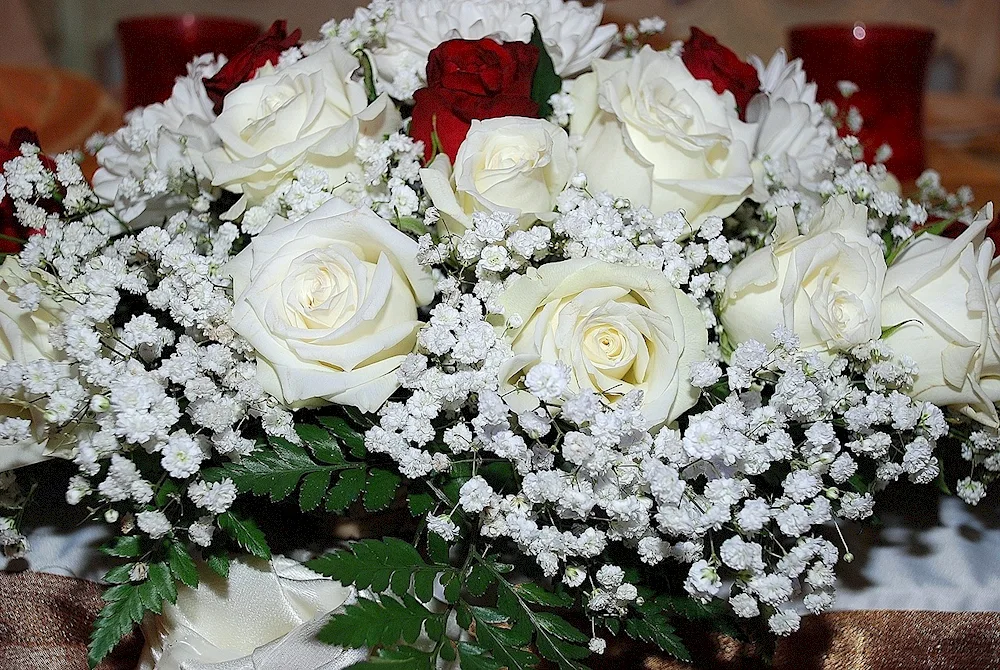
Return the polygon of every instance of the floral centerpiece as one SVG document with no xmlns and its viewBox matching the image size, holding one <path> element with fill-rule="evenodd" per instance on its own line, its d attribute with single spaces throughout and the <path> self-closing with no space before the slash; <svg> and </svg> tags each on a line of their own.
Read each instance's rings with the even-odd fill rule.
<svg viewBox="0 0 1000 670">
<path fill-rule="evenodd" d="M 947 194 L 929 171 L 908 199 L 882 164 L 859 163 L 858 112 L 818 102 L 799 61 L 741 59 L 701 31 L 661 52 L 643 43 L 664 24 L 654 18 L 624 29 L 601 24 L 602 7 L 558 0 L 377 0 L 306 43 L 282 23 L 233 60 L 207 53 L 193 61 L 167 101 L 130 112 L 124 128 L 88 143 L 101 168 L 88 181 L 73 153 L 50 157 L 23 131 L 0 149 L 3 240 L 11 247 L 0 271 L 0 469 L 61 457 L 76 464 L 65 497 L 117 531 L 103 552 L 118 559 L 90 645 L 93 665 L 143 620 L 154 665 L 177 663 L 179 633 L 206 581 L 254 572 L 262 599 L 301 583 L 297 624 L 334 609 L 299 638 L 352 649 L 363 667 L 525 669 L 546 659 L 561 668 L 581 668 L 615 636 L 628 636 L 688 659 L 675 625 L 686 617 L 740 636 L 758 623 L 778 636 L 795 631 L 803 614 L 832 607 L 837 563 L 851 558 L 837 522 L 870 517 L 879 491 L 896 480 L 950 487 L 974 505 L 1000 469 L 997 402 L 1000 398 L 1000 281 L 990 238 L 991 205 L 974 214 L 969 193 Z M 282 557 L 264 568 L 243 557 L 273 558 L 263 527 L 274 515 L 357 516 L 388 509 L 414 523 L 383 529 L 387 537 L 337 545 L 328 537 L 298 537 L 292 549 L 308 568 Z M 14 512 L 0 523 L 7 552 L 28 550 Z M 229 659 L 197 629 L 198 661 Z M 18 484 L 4 475 L 5 505 L 18 508 Z M 954 475 L 943 463 L 965 460 Z"/>
</svg>

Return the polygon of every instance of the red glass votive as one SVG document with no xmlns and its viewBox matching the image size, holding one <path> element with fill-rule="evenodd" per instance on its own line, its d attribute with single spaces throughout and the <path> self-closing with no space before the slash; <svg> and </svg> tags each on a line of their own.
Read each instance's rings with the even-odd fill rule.
<svg viewBox="0 0 1000 670">
<path fill-rule="evenodd" d="M 914 180 L 925 167 L 923 131 L 923 101 L 926 75 L 934 40 L 934 31 L 922 28 L 858 23 L 853 25 L 825 25 L 797 27 L 789 30 L 790 57 L 802 58 L 807 78 L 816 82 L 818 89 L 817 99 L 834 101 L 844 114 L 850 105 L 856 107 L 863 118 L 863 125 L 858 137 L 865 149 L 865 160 L 871 162 L 877 149 L 884 143 L 892 147 L 892 157 L 886 162 L 887 168 L 903 181 Z M 845 101 L 837 86 L 837 81 L 849 80 L 860 88 Z"/>
<path fill-rule="evenodd" d="M 185 74 L 187 64 L 197 55 L 211 52 L 232 56 L 253 42 L 263 32 L 257 23 L 235 19 L 184 15 L 128 18 L 119 22 L 117 28 L 124 72 L 123 104 L 126 110 L 166 100 L 170 95 L 176 77 Z"/>
</svg>

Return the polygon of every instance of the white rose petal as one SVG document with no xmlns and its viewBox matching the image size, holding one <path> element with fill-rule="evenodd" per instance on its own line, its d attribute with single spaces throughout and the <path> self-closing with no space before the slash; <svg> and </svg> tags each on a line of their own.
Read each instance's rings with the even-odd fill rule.
<svg viewBox="0 0 1000 670">
<path fill-rule="evenodd" d="M 592 259 L 580 259 L 548 264 L 514 281 L 500 297 L 506 314 L 519 314 L 525 322 L 521 328 L 506 331 L 515 355 L 503 375 L 508 384 L 538 363 L 563 363 L 571 369 L 569 392 L 594 391 L 612 402 L 633 390 L 644 391 L 642 414 L 654 425 L 672 420 L 694 405 L 700 393 L 689 382 L 690 366 L 703 358 L 708 336 L 702 314 L 689 297 L 673 287 L 662 273 L 639 267 L 623 267 Z"/>
<path fill-rule="evenodd" d="M 917 237 L 889 269 L 886 279 L 881 325 L 887 328 L 899 325 L 887 338 L 888 345 L 898 355 L 907 355 L 915 361 L 919 372 L 911 392 L 914 398 L 943 406 L 953 406 L 972 418 L 992 427 L 1000 425 L 995 403 L 1000 401 L 1000 267 L 994 260 L 994 243 L 985 236 L 985 230 L 994 217 L 991 203 L 980 211 L 974 223 L 958 238 L 954 240 L 930 234 Z"/>
<path fill-rule="evenodd" d="M 283 182 L 290 179 L 296 170 L 305 166 L 320 168 L 327 173 L 331 184 L 338 185 L 364 173 L 355 156 L 355 147 L 362 136 L 379 140 L 401 128 L 401 116 L 385 94 L 369 104 L 364 86 L 352 77 L 359 65 L 356 58 L 333 42 L 318 51 L 278 71 L 269 64 L 259 69 L 255 78 L 241 85 L 225 97 L 223 111 L 212 125 L 223 145 L 204 156 L 213 175 L 213 184 L 245 195 L 249 205 L 258 205 Z"/>
<path fill-rule="evenodd" d="M 0 368 L 10 363 L 23 364 L 38 360 L 55 361 L 60 357 L 49 342 L 49 331 L 65 317 L 64 306 L 49 299 L 42 299 L 38 309 L 30 312 L 20 307 L 15 292 L 18 287 L 29 285 L 35 280 L 19 266 L 15 257 L 9 255 L 0 268 Z M 47 425 L 42 407 L 35 403 L 28 404 L 24 397 L 4 397 L 0 402 L 0 419 L 11 419 L 26 422 L 27 430 L 14 444 L 0 444 L 0 472 L 38 462 L 53 454 L 47 443 Z M 55 282 L 54 277 L 47 278 Z"/>
<path fill-rule="evenodd" d="M 802 348 L 823 352 L 843 350 L 879 337 L 881 333 L 880 305 L 886 267 L 882 249 L 867 236 L 867 208 L 853 203 L 848 195 L 831 198 L 808 226 L 809 233 L 800 235 L 791 208 L 779 208 L 774 242 L 751 254 L 738 265 L 728 279 L 722 306 L 721 320 L 733 345 L 750 340 L 769 342 L 776 327 L 783 326 L 799 336 Z"/>
<path fill-rule="evenodd" d="M 503 117 L 484 121 L 473 121 L 471 128 L 457 154 L 453 170 L 446 155 L 441 154 L 425 169 L 421 170 L 421 179 L 427 192 L 441 216 L 439 226 L 449 233 L 461 236 L 472 224 L 472 215 L 477 212 L 506 212 L 516 216 L 522 229 L 538 220 L 548 221 L 553 219 L 556 200 L 576 170 L 576 158 L 569 146 L 569 138 L 563 129 L 547 121 L 520 117 Z"/>
<path fill-rule="evenodd" d="M 634 206 L 645 205 L 656 214 L 682 209 L 695 227 L 708 216 L 729 216 L 749 194 L 753 179 L 750 161 L 757 127 L 740 121 L 732 93 L 716 94 L 710 82 L 695 79 L 678 56 L 644 47 L 634 58 L 618 61 L 596 60 L 591 73 L 578 77 L 572 90 L 575 108 L 570 133 L 584 137 L 578 152 L 580 168 L 586 173 L 590 190 L 604 190 L 629 199 Z"/>
<path fill-rule="evenodd" d="M 197 589 L 179 588 L 176 604 L 165 603 L 162 615 L 145 619 L 143 630 L 146 645 L 137 670 L 175 670 L 208 667 L 212 664 L 246 658 L 246 664 L 228 664 L 224 667 L 251 668 L 266 665 L 270 667 L 306 667 L 305 660 L 316 653 L 307 639 L 299 640 L 296 632 L 309 626 L 312 621 L 344 604 L 351 596 L 350 589 L 313 572 L 296 562 L 278 555 L 269 562 L 240 557 L 232 562 L 228 580 L 219 577 L 202 564 Z M 281 642 L 298 656 L 294 665 L 269 665 L 270 655 L 280 652 Z M 345 652 L 337 648 L 314 642 L 325 647 L 325 660 L 332 661 Z M 287 635 L 275 648 L 264 646 Z"/>
<path fill-rule="evenodd" d="M 398 387 L 396 371 L 414 347 L 418 328 L 417 307 L 428 304 L 433 297 L 434 282 L 429 273 L 415 262 L 418 243 L 367 209 L 355 209 L 340 200 L 332 200 L 311 214 L 293 223 L 276 216 L 243 252 L 231 261 L 227 269 L 233 278 L 235 299 L 231 327 L 256 349 L 259 381 L 265 390 L 286 405 L 294 407 L 331 402 L 356 406 L 364 411 L 375 412 Z"/>
</svg>

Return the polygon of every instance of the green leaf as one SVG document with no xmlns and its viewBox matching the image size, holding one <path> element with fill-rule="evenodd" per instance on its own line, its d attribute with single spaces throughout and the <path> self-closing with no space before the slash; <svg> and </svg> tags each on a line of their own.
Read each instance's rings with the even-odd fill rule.
<svg viewBox="0 0 1000 670">
<path fill-rule="evenodd" d="M 123 584 L 129 582 L 131 577 L 131 573 L 134 563 L 129 563 L 117 566 L 108 571 L 103 577 L 103 581 L 112 584 Z"/>
<path fill-rule="evenodd" d="M 538 662 L 538 658 L 524 647 L 524 644 L 511 637 L 510 630 L 497 626 L 480 616 L 481 608 L 473 608 L 473 616 L 476 626 L 476 635 L 478 643 L 490 652 L 493 659 L 502 667 L 506 667 L 510 670 L 527 670 L 536 666 Z"/>
<path fill-rule="evenodd" d="M 535 619 L 540 628 L 563 640 L 579 643 L 587 643 L 590 638 L 561 617 L 555 614 L 547 612 L 540 612 L 535 614 Z"/>
<path fill-rule="evenodd" d="M 401 217 L 397 216 L 395 219 L 395 223 L 397 228 L 404 232 L 408 232 L 419 236 L 429 233 L 423 222 L 419 218 L 413 217 Z"/>
<path fill-rule="evenodd" d="M 346 607 L 344 613 L 333 617 L 321 630 L 317 637 L 323 642 L 350 648 L 363 646 L 394 645 L 402 640 L 412 644 L 420 635 L 426 621 L 437 618 L 443 631 L 445 613 L 432 613 L 413 597 L 407 594 L 399 600 L 384 595 L 379 601 L 360 599 L 356 604 Z"/>
<path fill-rule="evenodd" d="M 401 480 L 399 476 L 390 471 L 379 469 L 372 469 L 369 474 L 366 488 L 364 492 L 364 506 L 367 511 L 372 512 L 387 509 L 394 499 Z"/>
<path fill-rule="evenodd" d="M 139 597 L 145 609 L 156 614 L 161 614 L 163 601 L 162 595 L 156 590 L 152 583 L 147 580 L 139 585 Z"/>
<path fill-rule="evenodd" d="M 93 628 L 88 649 L 88 664 L 92 668 L 99 664 L 121 640 L 127 634 L 141 621 L 146 610 L 141 597 L 139 584 L 124 584 L 108 590 L 112 593 L 112 599 L 105 598 L 106 604 L 99 614 Z"/>
<path fill-rule="evenodd" d="M 242 548 L 254 556 L 264 559 L 271 559 L 271 553 L 263 533 L 252 519 L 241 519 L 232 512 L 226 512 L 217 518 L 219 526 L 225 532 Z"/>
<path fill-rule="evenodd" d="M 168 557 L 170 570 L 176 579 L 182 582 L 191 588 L 197 588 L 199 581 L 199 577 L 197 568 L 186 547 L 179 542 L 173 541 L 168 546 Z"/>
<path fill-rule="evenodd" d="M 361 66 L 362 70 L 364 86 L 366 92 L 368 103 L 374 102 L 378 96 L 374 81 L 374 71 L 370 59 L 365 51 L 360 49 L 354 53 Z"/>
<path fill-rule="evenodd" d="M 556 72 L 552 59 L 545 46 L 536 17 L 530 15 L 534 26 L 530 43 L 539 50 L 539 61 L 535 71 L 532 85 L 531 98 L 539 105 L 539 115 L 542 119 L 552 115 L 553 111 L 549 101 L 552 95 L 560 92 L 562 85 L 562 80 Z"/>
<path fill-rule="evenodd" d="M 371 539 L 350 543 L 347 548 L 326 554 L 307 563 L 310 569 L 343 583 L 353 585 L 360 590 L 369 588 L 377 592 L 389 590 L 401 597 L 407 595 L 412 585 L 417 598 L 427 602 L 432 599 L 434 578 L 440 575 L 455 575 L 455 569 L 445 565 L 428 565 L 412 545 L 395 538 L 386 538 L 382 541 Z"/>
<path fill-rule="evenodd" d="M 663 616 L 654 616 L 647 618 L 631 618 L 626 621 L 625 628 L 626 632 L 631 638 L 653 644 L 663 651 L 683 661 L 691 661 L 690 655 L 680 638 L 676 634 L 675 630 Z"/>
<path fill-rule="evenodd" d="M 377 655 L 359 664 L 352 665 L 351 670 L 432 670 L 436 667 L 432 653 L 409 647 L 405 647 L 397 649 L 379 649 Z"/>
<path fill-rule="evenodd" d="M 175 480 L 167 478 L 158 488 L 154 500 L 156 506 L 160 508 L 164 507 L 170 499 L 178 497 L 182 494 L 180 487 Z"/>
<path fill-rule="evenodd" d="M 942 461 L 938 458 L 939 470 L 938 475 L 935 481 L 936 488 L 944 494 L 949 496 L 953 495 L 953 493 L 948 485 L 945 477 L 944 466 Z"/>
<path fill-rule="evenodd" d="M 117 538 L 108 544 L 100 548 L 101 552 L 110 556 L 122 558 L 135 558 L 141 555 L 140 536 L 123 536 Z"/>
<path fill-rule="evenodd" d="M 548 591 L 541 587 L 533 583 L 528 582 L 521 584 L 511 585 L 511 590 L 515 592 L 519 597 L 527 602 L 552 607 L 567 607 L 571 605 L 573 601 L 571 597 L 563 593 L 556 593 Z"/>
<path fill-rule="evenodd" d="M 228 579 L 230 566 L 230 558 L 227 552 L 221 552 L 208 556 L 207 563 L 211 570 L 224 579 Z"/>
<path fill-rule="evenodd" d="M 304 511 L 311 511 L 316 509 L 321 503 L 328 490 L 330 484 L 332 473 L 328 470 L 318 471 L 307 475 L 303 478 L 300 491 L 299 506 Z"/>
<path fill-rule="evenodd" d="M 487 569 L 477 563 L 471 569 L 466 580 L 466 588 L 475 596 L 481 596 L 485 594 L 493 580 L 491 574 Z"/>
<path fill-rule="evenodd" d="M 332 465 L 346 465 L 347 462 L 340 447 L 338 440 L 325 429 L 311 424 L 299 423 L 296 427 L 296 431 L 305 445 L 320 462 Z"/>
<path fill-rule="evenodd" d="M 334 465 L 316 463 L 304 448 L 280 438 L 273 438 L 269 446 L 259 450 L 237 463 L 231 463 L 221 468 L 224 475 L 231 478 L 241 492 L 257 495 L 269 495 L 272 501 L 279 501 L 288 497 L 296 488 L 301 480 L 308 475 L 319 472 L 330 473 L 350 466 L 345 463 Z M 316 491 L 312 491 L 305 496 L 310 503 Z M 327 440 L 333 439 L 324 432 Z M 324 456 L 330 455 L 324 450 Z M 322 431 L 318 427 L 310 427 Z"/>
<path fill-rule="evenodd" d="M 889 326 L 881 328 L 881 332 L 880 339 L 885 339 L 891 336 L 904 326 L 910 323 L 919 323 L 916 319 L 911 319 Z"/>
<path fill-rule="evenodd" d="M 462 586 L 461 580 L 457 577 L 457 573 L 451 573 L 451 577 L 442 577 L 442 583 L 444 587 L 443 593 L 445 601 L 450 604 L 456 604 L 461 596 Z"/>
<path fill-rule="evenodd" d="M 590 652 L 587 648 L 565 642 L 555 637 L 543 636 L 539 635 L 536 640 L 537 649 L 545 659 L 556 663 L 561 668 L 567 668 L 575 670 L 586 670 L 586 668 L 575 661 L 590 656 Z"/>
<path fill-rule="evenodd" d="M 167 564 L 163 562 L 149 564 L 147 580 L 148 582 L 161 599 L 172 603 L 176 603 L 177 597 L 177 591 L 175 582 Z"/>
<path fill-rule="evenodd" d="M 431 560 L 438 564 L 443 565 L 449 563 L 450 553 L 450 547 L 447 541 L 437 535 L 432 533 L 428 533 L 427 538 L 427 549 Z"/>
<path fill-rule="evenodd" d="M 333 416 L 319 417 L 319 422 L 333 433 L 346 446 L 354 457 L 362 460 L 366 454 L 363 435 L 353 428 L 347 421 L 340 417 Z"/>
<path fill-rule="evenodd" d="M 361 469 L 343 471 L 337 483 L 331 490 L 327 499 L 326 510 L 332 512 L 342 512 L 356 500 L 363 490 L 367 472 Z"/>
<path fill-rule="evenodd" d="M 408 505 L 412 516 L 417 517 L 421 517 L 427 514 L 433 510 L 436 504 L 435 500 L 430 494 L 424 493 L 411 493 L 408 497 Z"/>
<path fill-rule="evenodd" d="M 465 670 L 500 670 L 504 667 L 488 655 L 487 650 L 477 645 L 467 642 L 459 642 L 457 645 L 460 657 L 460 665 Z"/>
</svg>

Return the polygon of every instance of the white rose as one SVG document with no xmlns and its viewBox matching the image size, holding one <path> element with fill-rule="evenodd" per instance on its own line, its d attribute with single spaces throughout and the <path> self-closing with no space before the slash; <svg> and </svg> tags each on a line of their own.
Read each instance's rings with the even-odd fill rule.
<svg viewBox="0 0 1000 670">
<path fill-rule="evenodd" d="M 751 254 L 738 264 L 728 279 L 721 307 L 721 321 L 733 346 L 751 339 L 768 344 L 776 327 L 783 326 L 799 336 L 803 348 L 823 352 L 842 350 L 881 337 L 880 303 L 886 268 L 883 251 L 867 234 L 867 208 L 852 202 L 849 196 L 839 195 L 829 200 L 806 227 L 807 233 L 799 234 L 792 208 L 779 208 L 773 242 Z"/>
<path fill-rule="evenodd" d="M 881 324 L 885 328 L 897 327 L 885 339 L 895 353 L 909 355 L 918 365 L 918 374 L 912 391 L 915 398 L 943 406 L 951 406 L 978 421 L 992 427 L 1000 425 L 996 405 L 1000 397 L 1000 263 L 994 260 L 994 243 L 983 234 L 994 216 L 991 203 L 980 211 L 974 223 L 956 240 L 925 233 L 915 239 L 889 268 L 885 285 Z"/>
<path fill-rule="evenodd" d="M 324 577 L 287 558 L 276 556 L 269 563 L 257 559 L 239 558 L 231 562 L 229 580 L 221 578 L 203 565 L 199 566 L 199 586 L 195 589 L 179 588 L 176 604 L 165 603 L 162 615 L 145 619 L 143 630 L 146 645 L 137 670 L 193 670 L 229 661 L 219 667 L 228 668 L 293 667 L 320 667 L 320 665 L 268 665 L 272 655 L 281 651 L 281 645 L 291 639 L 301 646 L 299 652 L 309 652 L 308 640 L 296 641 L 296 631 L 308 628 L 316 635 L 310 622 L 343 605 L 351 596 L 350 589 Z M 351 653 L 324 644 L 327 661 Z M 365 655 L 354 653 L 352 662 L 362 661 Z M 324 667 L 347 667 L 338 664 Z"/>
<path fill-rule="evenodd" d="M 160 222 L 190 204 L 190 196 L 170 190 L 166 180 L 195 179 L 205 188 L 211 188 L 211 175 L 204 161 L 205 153 L 218 146 L 220 140 L 211 126 L 216 116 L 202 79 L 213 77 L 226 62 L 226 57 L 206 54 L 189 63 L 187 76 L 178 77 L 168 100 L 129 112 L 126 125 L 111 135 L 96 156 L 99 167 L 92 178 L 95 194 L 103 201 L 112 204 L 116 216 L 133 228 Z"/>
<path fill-rule="evenodd" d="M 670 284 L 664 274 L 647 268 L 615 265 L 593 259 L 576 259 L 545 265 L 515 280 L 500 297 L 507 317 L 520 316 L 524 325 L 507 331 L 515 356 L 511 364 L 512 375 L 503 374 L 512 383 L 537 363 L 565 363 L 571 370 L 570 392 L 592 390 L 612 401 L 633 390 L 644 391 L 643 414 L 654 425 L 673 420 L 695 404 L 700 393 L 689 382 L 689 365 L 703 358 L 708 339 L 705 321 L 694 301 Z"/>
<path fill-rule="evenodd" d="M 389 98 L 384 94 L 369 105 L 363 84 L 354 80 L 353 74 L 359 67 L 357 59 L 334 42 L 279 71 L 269 64 L 259 69 L 255 78 L 242 84 L 225 97 L 223 110 L 212 125 L 223 145 L 205 156 L 213 175 L 213 184 L 244 195 L 251 205 L 260 203 L 300 167 L 311 166 L 325 170 L 333 187 L 344 183 L 350 173 L 359 176 L 363 173 L 355 154 L 355 148 L 362 136 L 377 140 L 401 128 L 401 117 Z"/>
<path fill-rule="evenodd" d="M 35 280 L 19 266 L 15 257 L 9 256 L 0 267 L 0 368 L 10 363 L 25 364 L 39 360 L 57 361 L 60 357 L 49 341 L 49 331 L 59 324 L 65 313 L 61 305 L 50 299 L 43 299 L 38 309 L 32 312 L 21 308 L 14 290 Z M 0 439 L 0 472 L 38 462 L 52 455 L 54 451 L 48 441 L 47 424 L 43 416 L 43 408 L 35 398 L 27 398 L 20 395 L 0 397 L 0 419 L 18 419 L 31 423 L 27 436 L 15 442 Z"/>
<path fill-rule="evenodd" d="M 450 233 L 459 235 L 472 226 L 472 214 L 476 212 L 509 212 L 518 216 L 520 225 L 526 226 L 538 220 L 552 220 L 557 198 L 576 169 L 576 158 L 569 146 L 569 138 L 563 129 L 545 120 L 516 117 L 503 117 L 484 121 L 474 120 L 467 136 L 458 152 L 453 170 L 447 156 L 441 153 L 420 175 L 424 188 L 441 214 L 442 226 Z"/>
<path fill-rule="evenodd" d="M 740 121 L 732 93 L 716 94 L 710 82 L 695 79 L 678 56 L 644 47 L 634 58 L 618 61 L 596 60 L 592 72 L 578 77 L 572 90 L 575 110 L 571 122 L 571 134 L 584 136 L 578 152 L 581 170 L 587 174 L 590 188 L 629 198 L 633 205 L 646 205 L 656 214 L 683 209 L 689 222 L 697 226 L 706 216 L 729 216 L 749 194 L 753 179 L 750 161 L 756 133 L 755 126 Z"/>
<path fill-rule="evenodd" d="M 256 349 L 259 381 L 267 392 L 289 406 L 319 405 L 321 400 L 355 406 L 367 412 L 376 411 L 398 387 L 396 371 L 405 357 L 414 349 L 418 328 L 417 307 L 428 304 L 433 297 L 433 278 L 415 261 L 418 243 L 367 209 L 358 209 L 334 199 L 295 223 L 276 216 L 244 251 L 231 261 L 227 269 L 233 278 L 235 302 L 230 325 Z"/>
</svg>

